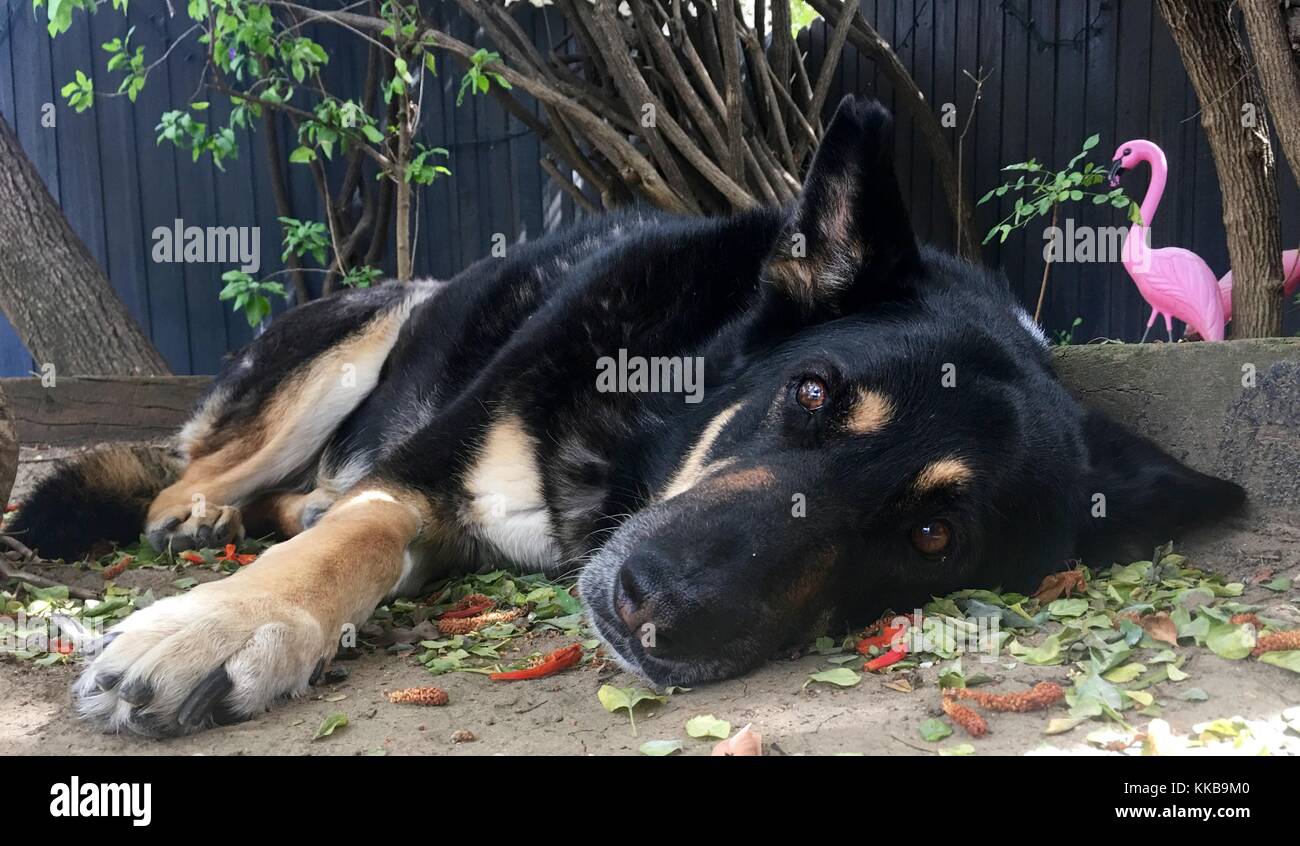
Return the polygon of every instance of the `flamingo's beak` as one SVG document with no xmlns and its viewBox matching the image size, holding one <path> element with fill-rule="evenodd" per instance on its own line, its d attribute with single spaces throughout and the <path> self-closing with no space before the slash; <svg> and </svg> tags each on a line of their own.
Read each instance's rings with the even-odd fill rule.
<svg viewBox="0 0 1300 846">
<path fill-rule="evenodd" d="M 1109 186 L 1113 188 L 1118 186 L 1120 182 L 1120 178 L 1125 170 L 1122 159 L 1115 159 L 1108 170 L 1107 174 Z"/>
</svg>

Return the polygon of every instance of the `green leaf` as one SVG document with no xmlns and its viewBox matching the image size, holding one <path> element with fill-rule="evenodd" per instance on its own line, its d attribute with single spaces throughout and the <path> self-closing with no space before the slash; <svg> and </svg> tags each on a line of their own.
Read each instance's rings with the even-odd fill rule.
<svg viewBox="0 0 1300 846">
<path fill-rule="evenodd" d="M 1219 623 L 1211 626 L 1206 638 L 1206 646 L 1220 656 L 1232 660 L 1237 660 L 1247 657 L 1257 644 L 1253 627 L 1228 623 Z"/>
<path fill-rule="evenodd" d="M 317 156 L 311 148 L 304 146 L 300 146 L 291 152 L 289 159 L 290 163 L 309 163 L 316 160 Z"/>
<path fill-rule="evenodd" d="M 1266 589 L 1276 592 L 1284 592 L 1290 589 L 1292 585 L 1292 579 L 1288 577 L 1279 577 L 1263 584 Z"/>
<path fill-rule="evenodd" d="M 814 646 L 814 650 L 821 655 L 835 655 L 842 651 L 842 647 L 832 638 L 823 636 L 816 639 Z"/>
<path fill-rule="evenodd" d="M 1124 690 L 1123 695 L 1143 707 L 1149 707 L 1154 704 L 1154 696 L 1144 691 Z"/>
<path fill-rule="evenodd" d="M 1100 716 L 1107 713 L 1107 708 L 1111 712 L 1117 712 L 1123 707 L 1123 698 L 1118 688 L 1095 673 L 1078 679 L 1073 690 L 1067 692 L 1067 702 L 1071 705 L 1070 715 L 1077 718 Z"/>
<path fill-rule="evenodd" d="M 1133 662 L 1109 671 L 1103 675 L 1106 680 L 1117 684 L 1122 684 L 1134 681 L 1141 675 L 1146 672 L 1147 668 L 1141 663 Z"/>
<path fill-rule="evenodd" d="M 1088 611 L 1089 605 L 1087 599 L 1077 598 L 1059 599 L 1050 603 L 1048 607 L 1049 614 L 1055 618 L 1070 618 L 1079 617 Z"/>
<path fill-rule="evenodd" d="M 634 708 L 643 701 L 653 701 L 663 703 L 667 701 L 667 697 L 656 694 L 652 691 L 637 687 L 625 688 L 617 688 L 607 684 L 601 686 L 597 693 L 598 698 L 602 705 L 608 712 L 613 713 L 620 709 L 627 709 L 633 736 L 637 736 L 634 717 Z"/>
<path fill-rule="evenodd" d="M 840 667 L 810 674 L 809 678 L 807 683 L 825 683 L 843 687 L 850 687 L 860 683 L 860 675 L 849 668 Z"/>
<path fill-rule="evenodd" d="M 717 719 L 711 714 L 691 718 L 685 725 L 688 736 L 695 738 L 713 737 L 725 740 L 730 734 L 731 726 L 728 721 Z"/>
<path fill-rule="evenodd" d="M 1085 152 L 1092 149 L 1099 143 L 1099 134 L 1095 134 L 1088 137 L 1084 142 L 1082 148 Z"/>
<path fill-rule="evenodd" d="M 1086 717 L 1079 718 L 1071 717 L 1052 718 L 1044 730 L 1044 734 L 1049 735 L 1061 734 L 1070 731 L 1082 723 L 1088 721 Z"/>
<path fill-rule="evenodd" d="M 1207 693 L 1201 688 L 1190 688 L 1180 692 L 1176 697 L 1183 701 L 1206 701 L 1209 697 Z"/>
<path fill-rule="evenodd" d="M 1048 665 L 1061 663 L 1061 645 L 1058 635 L 1054 634 L 1045 638 L 1041 645 L 1034 647 L 1026 647 L 1013 640 L 1009 648 L 1012 655 L 1017 657 L 1027 663 L 1037 665 Z"/>
<path fill-rule="evenodd" d="M 681 751 L 683 747 L 682 741 L 676 740 L 649 740 L 640 745 L 639 750 L 641 754 L 649 756 L 668 756 Z"/>
<path fill-rule="evenodd" d="M 938 750 L 938 754 L 942 757 L 947 757 L 951 756 L 962 757 L 970 756 L 975 754 L 975 747 L 969 743 L 965 743 L 945 749 Z"/>
<path fill-rule="evenodd" d="M 338 729 L 347 726 L 349 722 L 347 715 L 341 712 L 337 712 L 329 715 L 323 720 L 312 739 L 313 741 L 330 736 Z"/>
<path fill-rule="evenodd" d="M 920 724 L 919 729 L 920 736 L 927 742 L 937 742 L 948 737 L 953 733 L 951 727 L 941 720 L 931 718 L 926 720 Z"/>
<path fill-rule="evenodd" d="M 1300 674 L 1300 650 L 1264 652 L 1259 658 L 1260 662 L 1283 668 Z"/>
</svg>

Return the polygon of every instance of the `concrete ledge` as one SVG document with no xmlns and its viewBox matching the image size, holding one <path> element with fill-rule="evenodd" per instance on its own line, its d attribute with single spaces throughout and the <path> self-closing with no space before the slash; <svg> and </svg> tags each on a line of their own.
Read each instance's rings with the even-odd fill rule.
<svg viewBox="0 0 1300 846">
<path fill-rule="evenodd" d="M 1083 404 L 1102 410 L 1165 447 L 1172 454 L 1199 470 L 1229 478 L 1246 487 L 1254 505 L 1300 506 L 1300 339 L 1263 339 L 1221 343 L 1121 344 L 1064 347 L 1054 351 L 1057 369 L 1068 388 Z"/>
<path fill-rule="evenodd" d="M 1152 439 L 1197 469 L 1232 479 L 1245 486 L 1256 505 L 1300 506 L 1300 339 L 1266 339 L 1220 343 L 1154 344 L 1108 344 L 1056 348 L 1053 356 L 1064 384 L 1086 405 L 1100 409 Z M 170 437 L 186 419 L 210 377 L 152 378 L 60 378 L 56 387 L 46 388 L 35 378 L 0 379 L 22 445 L 78 446 L 105 441 L 136 441 Z"/>
</svg>

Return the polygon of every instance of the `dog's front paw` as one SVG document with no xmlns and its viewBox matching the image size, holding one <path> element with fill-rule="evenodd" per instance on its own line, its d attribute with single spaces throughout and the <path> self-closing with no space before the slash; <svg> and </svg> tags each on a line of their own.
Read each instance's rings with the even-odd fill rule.
<svg viewBox="0 0 1300 846">
<path fill-rule="evenodd" d="M 240 542 L 245 536 L 240 508 L 231 505 L 218 506 L 209 504 L 201 500 L 164 509 L 150 516 L 144 533 L 155 552 L 170 548 L 173 552 Z"/>
<path fill-rule="evenodd" d="M 338 645 L 337 632 L 331 637 L 314 616 L 285 598 L 265 593 L 232 590 L 232 582 L 219 582 L 197 587 L 188 594 L 165 599 L 134 613 L 111 631 L 112 641 L 87 667 L 72 688 L 77 712 L 106 731 L 130 731 L 144 736 L 160 737 L 191 732 L 216 724 L 235 723 L 265 710 L 280 697 L 302 694 Z"/>
</svg>

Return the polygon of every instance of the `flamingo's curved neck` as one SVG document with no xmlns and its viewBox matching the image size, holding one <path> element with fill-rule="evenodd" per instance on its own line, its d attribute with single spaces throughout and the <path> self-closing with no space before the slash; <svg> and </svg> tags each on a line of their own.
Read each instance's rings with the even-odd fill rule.
<svg viewBox="0 0 1300 846">
<path fill-rule="evenodd" d="M 1132 157 L 1133 162 L 1147 162 L 1151 167 L 1151 176 L 1149 186 L 1140 206 L 1142 225 L 1150 227 L 1160 203 L 1167 180 L 1167 160 L 1161 148 L 1150 142 L 1143 141 L 1132 143 L 1133 152 Z"/>
</svg>

